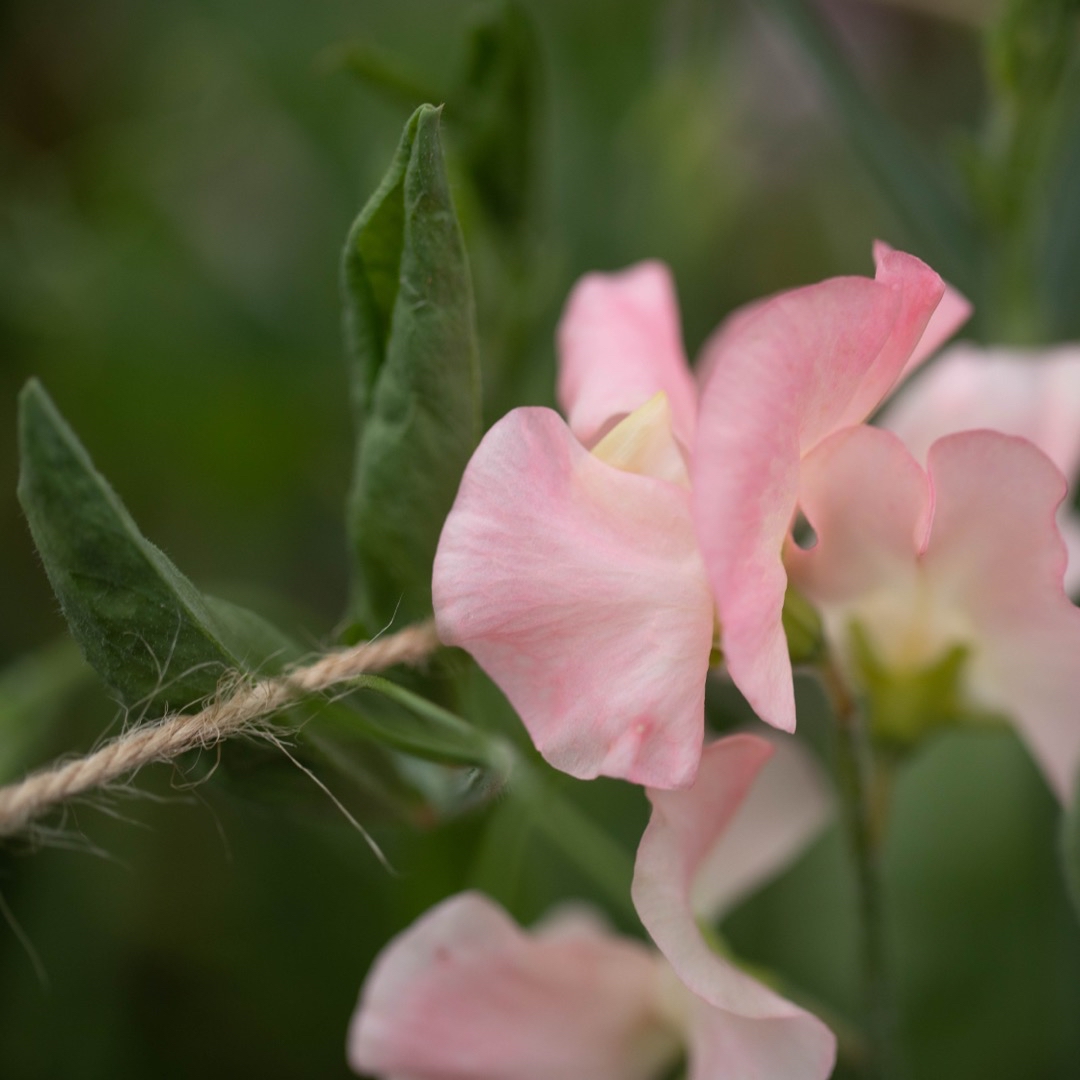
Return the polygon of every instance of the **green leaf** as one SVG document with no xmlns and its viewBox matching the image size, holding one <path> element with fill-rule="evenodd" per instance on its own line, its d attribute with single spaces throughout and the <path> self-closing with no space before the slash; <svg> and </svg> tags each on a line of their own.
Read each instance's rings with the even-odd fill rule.
<svg viewBox="0 0 1080 1080">
<path fill-rule="evenodd" d="M 476 766 L 505 773 L 510 751 L 501 742 L 450 712 L 390 680 L 374 675 L 363 675 L 356 680 L 357 689 L 371 691 L 401 707 L 390 711 L 379 709 L 370 699 L 362 710 L 349 718 L 355 730 L 362 731 L 371 738 L 399 751 L 438 762 Z"/>
<path fill-rule="evenodd" d="M 270 676 L 280 671 L 288 664 L 300 661 L 305 654 L 296 641 L 261 616 L 248 609 L 210 594 L 203 594 L 202 598 L 212 617 L 218 638 L 234 656 L 239 658 L 241 670 Z"/>
<path fill-rule="evenodd" d="M 257 616 L 202 596 L 159 549 L 146 540 L 116 494 L 94 467 L 89 456 L 39 383 L 31 380 L 20 396 L 20 472 L 18 495 L 49 578 L 70 627 L 88 662 L 121 700 L 139 716 L 155 716 L 167 710 L 187 707 L 213 693 L 225 670 L 271 670 L 283 646 L 281 636 L 264 625 L 256 636 Z"/>
<path fill-rule="evenodd" d="M 353 41 L 334 47 L 326 52 L 322 59 L 322 66 L 329 70 L 344 69 L 359 80 L 381 91 L 398 102 L 412 109 L 420 102 L 439 99 L 443 96 L 432 89 L 406 59 L 366 41 Z"/>
<path fill-rule="evenodd" d="M 359 432 L 354 477 L 348 505 L 348 524 L 353 555 L 351 615 L 370 634 L 396 617 L 403 623 L 427 616 L 431 610 L 431 571 L 438 538 L 465 466 L 480 436 L 480 380 L 475 337 L 473 292 L 462 238 L 450 194 L 439 135 L 440 110 L 424 105 L 409 119 L 390 171 L 349 232 L 343 259 L 346 348 L 351 369 L 352 395 Z"/>
<path fill-rule="evenodd" d="M 521 800 L 531 813 L 534 827 L 603 890 L 612 907 L 633 925 L 639 921 L 630 896 L 634 864 L 631 856 L 595 821 L 560 791 L 542 766 L 535 766 L 519 757 L 514 763 L 509 790 L 510 797 Z"/>
<path fill-rule="evenodd" d="M 528 225 L 535 209 L 538 149 L 537 144 L 541 95 L 541 61 L 536 35 L 529 15 L 520 4 L 511 0 L 501 3 L 477 22 L 472 32 L 464 76 L 449 105 L 450 119 L 457 124 L 462 159 L 482 204 L 494 223 L 513 236 Z"/>
<path fill-rule="evenodd" d="M 66 698 L 94 675 L 84 662 L 73 642 L 64 640 L 38 652 L 19 659 L 0 672 L 0 784 L 14 779 L 35 761 L 48 739 L 51 722 L 60 710 Z"/>
</svg>

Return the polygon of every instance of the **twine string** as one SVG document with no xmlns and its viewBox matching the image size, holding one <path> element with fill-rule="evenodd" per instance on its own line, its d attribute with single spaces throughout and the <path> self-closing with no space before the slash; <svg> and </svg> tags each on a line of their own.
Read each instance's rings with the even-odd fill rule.
<svg viewBox="0 0 1080 1080">
<path fill-rule="evenodd" d="M 16 834 L 45 812 L 78 795 L 107 786 L 151 763 L 169 761 L 192 749 L 210 747 L 225 739 L 254 731 L 260 723 L 304 696 L 314 695 L 357 678 L 399 664 L 417 664 L 432 654 L 439 645 L 433 623 L 425 622 L 390 635 L 327 654 L 276 677 L 256 681 L 240 680 L 196 713 L 170 713 L 153 722 L 131 728 L 85 756 L 48 767 L 0 789 L 0 837 Z"/>
</svg>

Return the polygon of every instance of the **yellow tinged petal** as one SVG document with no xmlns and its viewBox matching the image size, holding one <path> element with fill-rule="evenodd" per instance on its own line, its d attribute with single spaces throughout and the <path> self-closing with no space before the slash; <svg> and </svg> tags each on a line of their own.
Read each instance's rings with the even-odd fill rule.
<svg viewBox="0 0 1080 1080">
<path fill-rule="evenodd" d="M 592 454 L 601 461 L 623 471 L 665 480 L 688 489 L 690 485 L 685 459 L 672 431 L 672 416 L 667 394 L 661 390 L 639 408 L 624 418 L 593 447 Z"/>
</svg>

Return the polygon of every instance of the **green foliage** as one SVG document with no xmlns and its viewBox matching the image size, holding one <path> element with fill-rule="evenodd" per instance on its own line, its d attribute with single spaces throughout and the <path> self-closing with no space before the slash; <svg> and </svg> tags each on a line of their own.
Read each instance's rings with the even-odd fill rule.
<svg viewBox="0 0 1080 1080">
<path fill-rule="evenodd" d="M 475 336 L 473 295 L 466 256 L 448 185 L 439 133 L 440 110 L 424 105 L 411 116 L 388 174 L 349 232 L 343 260 L 345 331 L 358 436 L 354 477 L 348 505 L 348 524 L 353 556 L 351 616 L 370 633 L 394 620 L 410 622 L 431 612 L 431 571 L 439 534 L 480 431 L 480 382 Z"/>
<path fill-rule="evenodd" d="M 990 718 L 973 706 L 965 692 L 964 679 L 969 650 L 961 645 L 950 648 L 940 657 L 923 666 L 907 670 L 896 670 L 883 663 L 863 627 L 856 622 L 849 628 L 850 640 L 873 739 L 882 746 L 898 751 L 912 749 L 933 731 L 966 723 L 984 721 Z"/>
<path fill-rule="evenodd" d="M 358 689 L 370 691 L 398 705 L 393 722 L 376 709 L 365 710 L 365 720 L 350 716 L 349 722 L 371 734 L 373 738 L 397 750 L 433 761 L 481 767 L 504 773 L 508 767 L 507 748 L 455 715 L 407 689 L 382 677 L 369 675 L 357 679 Z"/>
<path fill-rule="evenodd" d="M 1078 772 L 1071 803 L 1067 808 L 1063 819 L 1061 839 L 1063 866 L 1068 891 L 1078 918 L 1080 918 L 1080 772 Z"/>
<path fill-rule="evenodd" d="M 1045 105 L 1055 94 L 1069 58 L 1076 50 L 1080 9 L 1079 0 L 1009 0 L 988 38 L 988 57 L 991 71 L 1001 87 L 1017 99 L 1031 105 Z"/>
<path fill-rule="evenodd" d="M 158 548 L 146 539 L 41 386 L 31 380 L 20 397 L 20 456 L 19 498 L 46 571 L 70 627 L 88 662 L 125 705 L 144 717 L 186 706 L 213 693 L 224 670 L 260 670 L 280 657 L 287 641 L 253 614 L 201 595 Z"/>
<path fill-rule="evenodd" d="M 807 0 L 770 0 L 773 7 L 786 22 L 804 54 L 816 69 L 823 87 L 856 152 L 891 203 L 923 255 L 953 283 L 970 292 L 978 277 L 978 242 L 968 209 L 941 178 L 936 167 L 866 92 L 826 23 Z"/>
<path fill-rule="evenodd" d="M 793 587 L 789 586 L 785 594 L 782 616 L 782 621 L 791 659 L 794 664 L 806 664 L 813 663 L 821 657 L 824 647 L 824 637 L 820 616 L 814 607 Z"/>
<path fill-rule="evenodd" d="M 1064 288 L 1069 294 L 1068 308 L 1073 308 L 1073 268 L 1063 268 L 1054 248 L 1060 234 L 1069 237 L 1070 194 L 1075 191 L 1075 170 L 1059 160 L 1075 115 L 1078 46 L 1080 42 L 1080 4 L 1075 0 L 1008 0 L 986 39 L 991 104 L 980 143 L 969 148 L 966 164 L 972 200 L 994 253 L 988 268 L 989 328 L 995 340 L 1031 345 L 1047 339 L 1055 292 Z M 1054 173 L 1064 166 L 1061 194 L 1054 193 Z"/>
<path fill-rule="evenodd" d="M 82 660 L 74 643 L 69 640 L 63 640 L 47 648 L 18 660 L 0 673 L 0 784 L 16 779 L 29 765 L 33 764 L 49 733 L 51 722 L 60 711 L 66 698 L 93 675 Z"/>
<path fill-rule="evenodd" d="M 481 203 L 495 224 L 512 237 L 527 229 L 534 212 L 538 179 L 538 135 L 541 89 L 541 65 L 538 45 L 530 17 L 520 4 L 512 1 L 501 3 L 476 23 L 472 33 L 462 85 L 451 97 L 450 118 L 460 121 L 462 159 Z"/>
</svg>

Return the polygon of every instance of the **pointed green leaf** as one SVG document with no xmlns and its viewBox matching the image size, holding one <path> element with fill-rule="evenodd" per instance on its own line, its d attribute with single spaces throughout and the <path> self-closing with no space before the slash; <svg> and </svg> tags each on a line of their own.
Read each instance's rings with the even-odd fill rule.
<svg viewBox="0 0 1080 1080">
<path fill-rule="evenodd" d="M 276 642 L 268 651 L 253 642 L 254 615 L 237 616 L 235 607 L 204 598 L 161 551 L 144 538 L 138 527 L 40 385 L 31 380 L 20 397 L 20 474 L 18 494 L 46 571 L 73 634 L 92 668 L 137 716 L 155 716 L 168 709 L 184 708 L 214 692 L 221 675 L 228 669 L 257 670 L 273 664 L 273 653 L 283 646 L 278 635 L 264 629 L 258 637 Z"/>
<path fill-rule="evenodd" d="M 498 771 L 505 767 L 508 749 L 489 735 L 450 712 L 390 680 L 374 675 L 358 677 L 356 684 L 359 689 L 370 691 L 400 707 L 390 710 L 379 708 L 374 701 L 368 700 L 352 719 L 355 730 L 398 751 L 438 762 L 471 765 Z"/>
<path fill-rule="evenodd" d="M 390 171 L 350 231 L 343 258 L 345 333 L 359 437 L 347 518 L 354 558 L 351 616 L 371 633 L 395 618 L 404 623 L 426 616 L 431 610 L 431 569 L 439 534 L 480 431 L 480 393 L 472 287 L 463 242 L 449 190 L 439 134 L 440 110 L 424 105 L 410 118 Z"/>
</svg>

